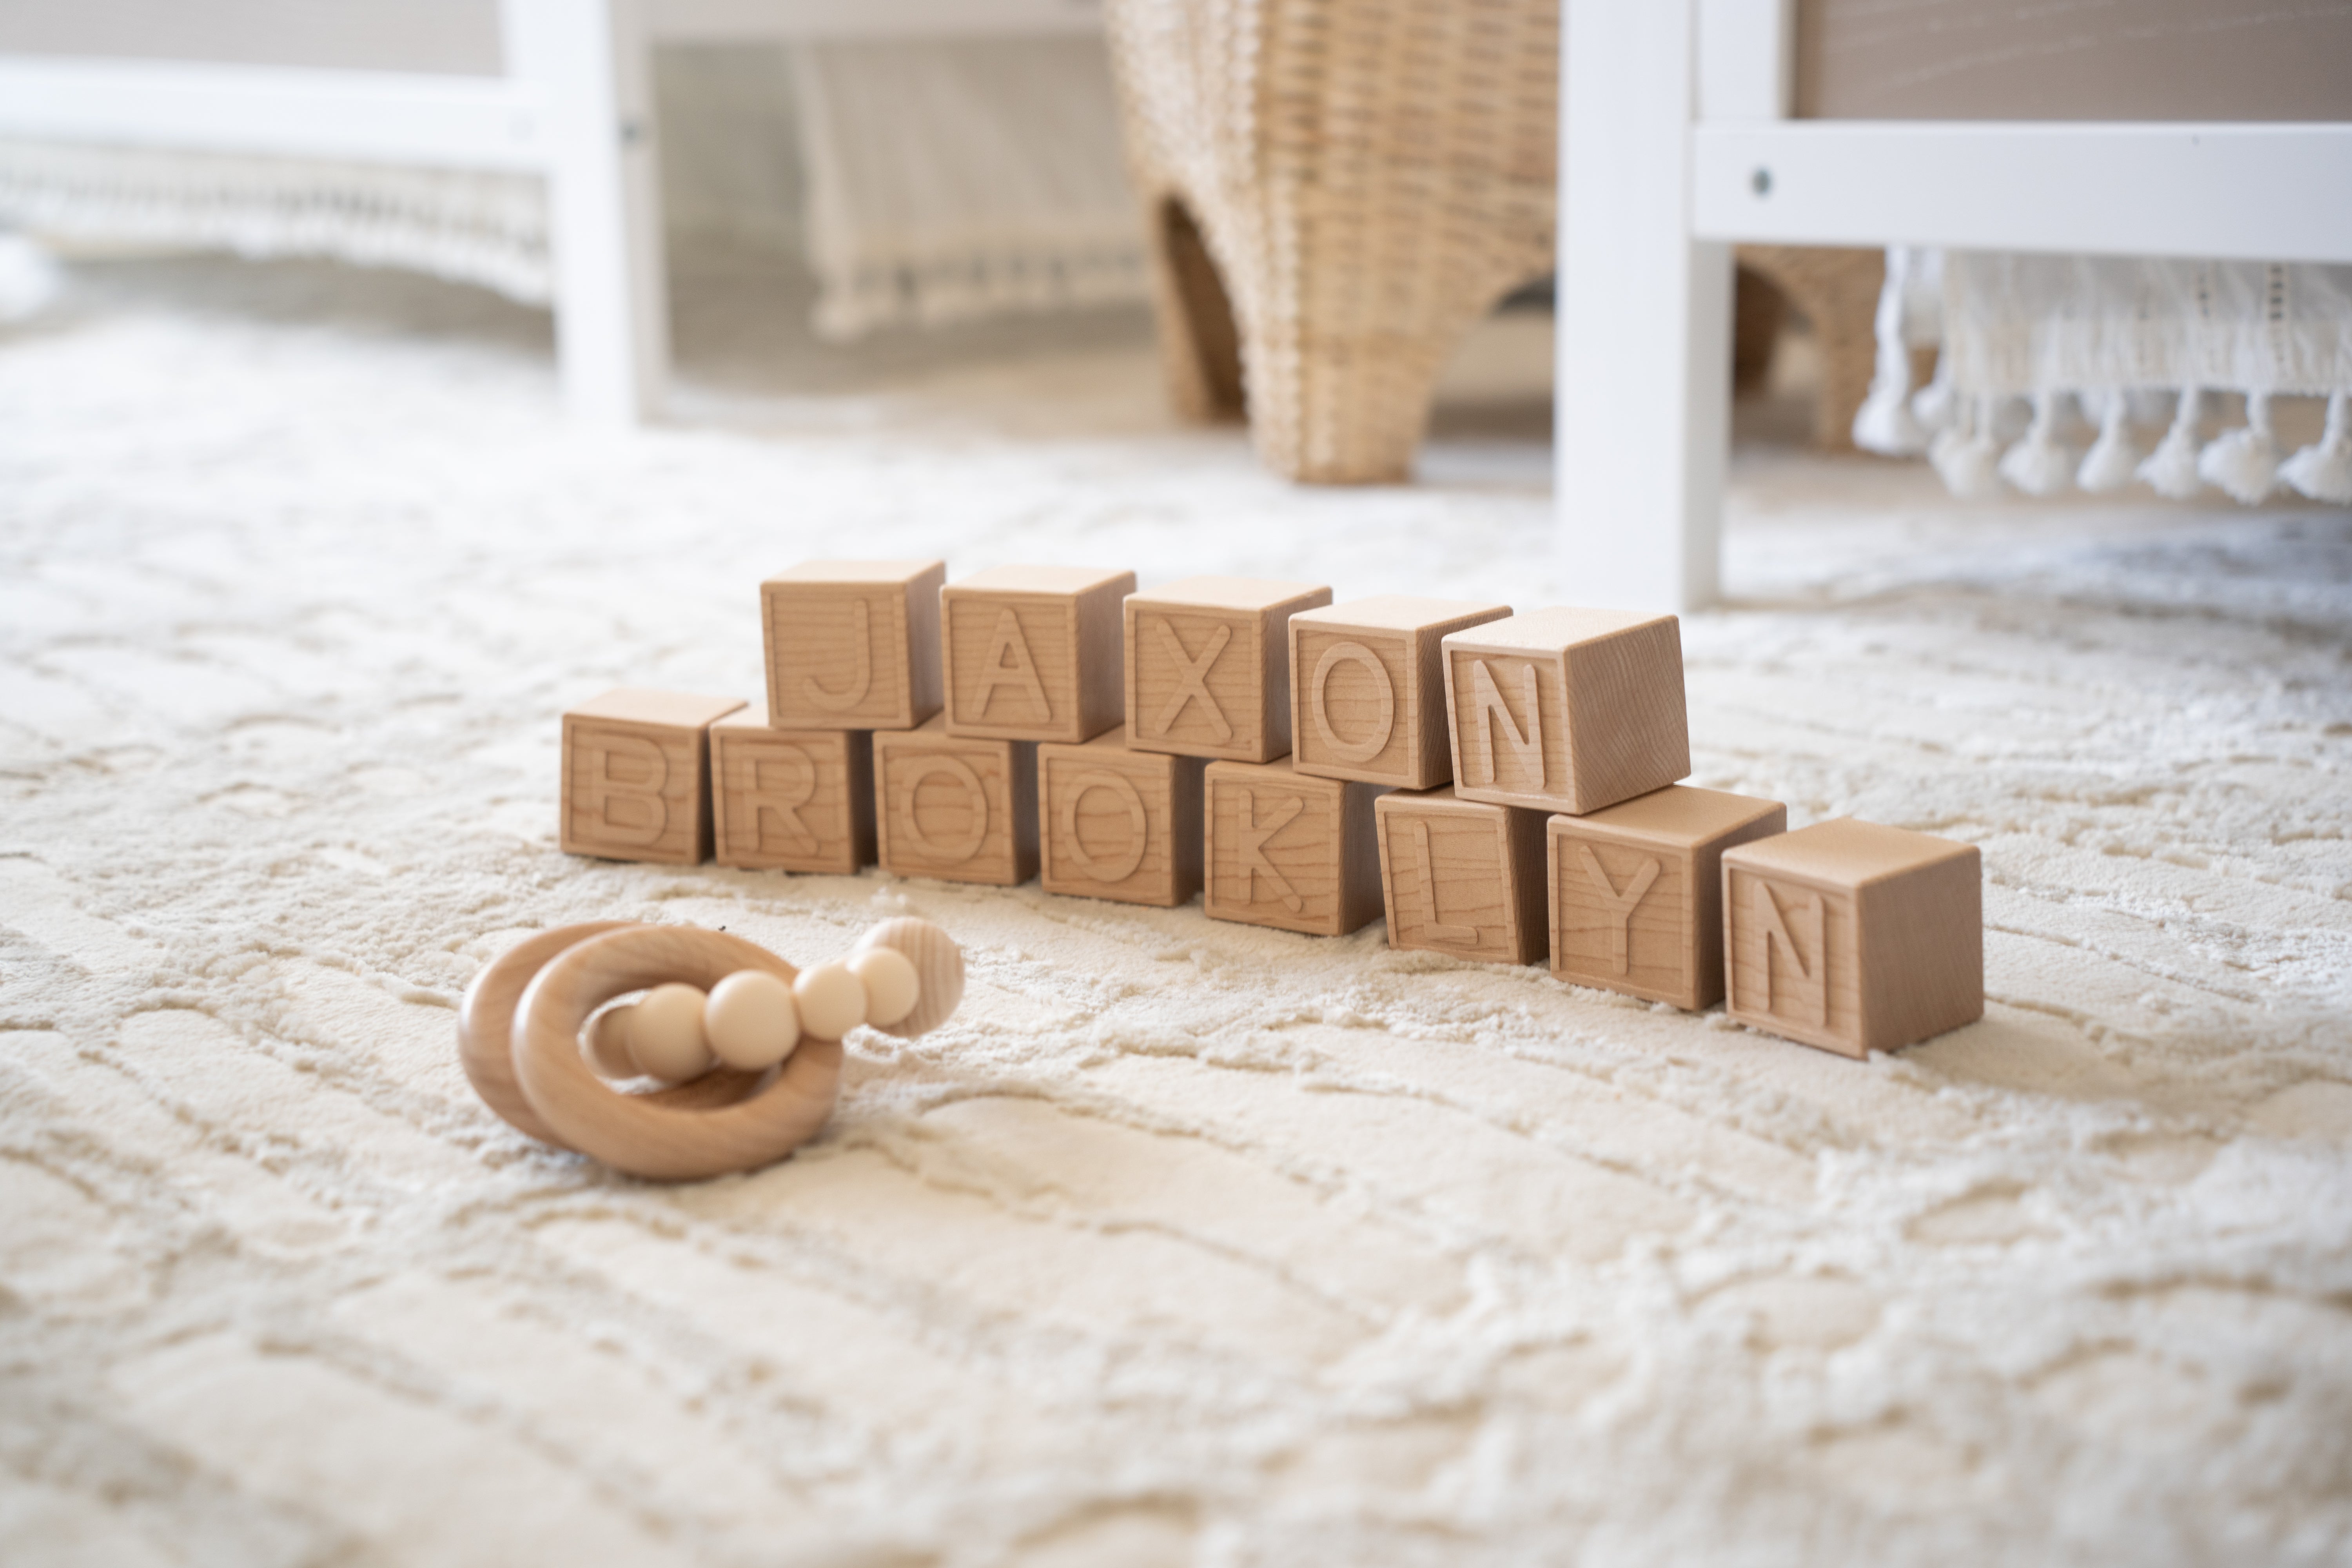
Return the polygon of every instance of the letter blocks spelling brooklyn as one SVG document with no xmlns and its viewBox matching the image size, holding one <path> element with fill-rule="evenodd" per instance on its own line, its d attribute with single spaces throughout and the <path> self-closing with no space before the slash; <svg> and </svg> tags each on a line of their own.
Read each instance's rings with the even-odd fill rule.
<svg viewBox="0 0 2352 1568">
<path fill-rule="evenodd" d="M 1790 832 L 1781 803 L 1683 784 L 1692 771 L 1679 623 L 1675 616 L 1395 595 L 1338 603 L 1321 584 L 1202 575 L 1143 589 L 1126 569 L 1008 564 L 949 583 L 940 561 L 806 562 L 761 584 L 767 694 L 764 715 L 738 700 L 625 688 L 563 714 L 561 847 L 609 859 L 849 876 L 875 864 L 896 875 L 1012 887 L 1036 878 L 1046 892 L 1170 909 L 1200 898 L 1208 918 L 1338 938 L 1386 915 L 1388 944 L 1474 963 L 1546 964 L 1557 979 L 1696 1011 L 1722 1002 L 1735 1021 L 1852 1057 L 1914 1043 L 1976 1020 L 1984 1011 L 1980 854 L 1971 845 L 1844 818 Z"/>
</svg>

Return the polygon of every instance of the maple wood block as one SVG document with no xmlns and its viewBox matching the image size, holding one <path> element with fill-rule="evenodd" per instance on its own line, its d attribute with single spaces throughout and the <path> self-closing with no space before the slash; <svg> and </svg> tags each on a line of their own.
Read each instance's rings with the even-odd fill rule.
<svg viewBox="0 0 2352 1568">
<path fill-rule="evenodd" d="M 1377 786 L 1298 774 L 1286 756 L 1267 763 L 1212 763 L 1204 769 L 1205 912 L 1212 917 L 1317 935 L 1342 935 L 1357 930 L 1381 913 L 1380 869 L 1372 816 Z"/>
<path fill-rule="evenodd" d="M 1041 744 L 1037 755 L 1041 849 L 1040 885 L 1049 891 L 1163 907 L 1184 905 L 1201 889 L 1202 848 L 1202 761 L 1131 750 L 1116 731 L 1081 745 Z"/>
<path fill-rule="evenodd" d="M 1554 816 L 1548 824 L 1552 973 L 1563 980 L 1617 991 L 1692 1010 L 1708 1007 L 1724 996 L 1720 862 L 1726 849 L 1786 831 L 1787 810 L 1780 802 L 1676 784 L 1584 816 Z"/>
<path fill-rule="evenodd" d="M 1286 625 L 1295 614 L 1329 605 L 1332 592 L 1327 586 L 1228 576 L 1192 577 L 1127 597 L 1125 689 L 1129 743 L 1136 749 L 1263 764 L 1291 751 L 1290 653 Z"/>
<path fill-rule="evenodd" d="M 1450 785 L 1423 792 L 1391 792 L 1375 801 L 1381 883 L 1391 948 L 1427 949 L 1466 959 L 1517 964 L 1537 962 L 1547 950 L 1543 816 L 1520 809 L 1460 800 Z"/>
<path fill-rule="evenodd" d="M 770 725 L 786 731 L 912 729 L 940 710 L 940 595 L 946 569 L 940 561 L 820 561 L 802 563 L 761 584 Z"/>
<path fill-rule="evenodd" d="M 1573 814 L 1591 813 L 1674 783 L 1691 772 L 1678 620 L 1675 616 L 1562 607 L 1514 616 L 1443 638 L 1454 784 L 1463 798 Z"/>
<path fill-rule="evenodd" d="M 848 875 L 873 862 L 876 853 L 870 735 L 861 731 L 803 731 L 776 730 L 748 710 L 715 721 L 710 730 L 715 857 L 721 866 Z"/>
<path fill-rule="evenodd" d="M 709 802 L 709 725 L 745 705 L 742 700 L 638 689 L 614 689 L 564 712 L 562 722 L 561 847 L 567 853 L 648 863 L 694 865 L 710 857 L 712 837 Z"/>
<path fill-rule="evenodd" d="M 937 716 L 917 731 L 877 732 L 872 739 L 878 858 L 880 865 L 898 875 L 1010 886 L 1026 881 L 1037 871 L 1036 752 L 1032 743 L 950 735 Z"/>
<path fill-rule="evenodd" d="M 1855 1057 L 1912 1044 L 1979 1019 L 1983 1014 L 1983 948 L 1980 855 L 1977 847 L 1926 834 L 1843 817 L 1738 847 L 1722 855 L 1727 1014 L 1738 1021 L 1803 1043 Z"/>
<path fill-rule="evenodd" d="M 1317 776 L 1356 780 L 1417 791 L 1445 784 L 1454 778 L 1445 715 L 1441 641 L 1446 635 L 1510 616 L 1507 605 L 1408 595 L 1383 595 L 1295 614 L 1289 622 L 1293 762 L 1298 772 Z"/>
<path fill-rule="evenodd" d="M 946 726 L 951 735 L 1080 743 L 1118 725 L 1123 718 L 1121 672 L 1123 666 L 1121 602 L 1136 586 L 1134 573 L 1059 566 L 1003 566 L 984 571 L 946 587 L 940 595 L 947 690 Z"/>
</svg>

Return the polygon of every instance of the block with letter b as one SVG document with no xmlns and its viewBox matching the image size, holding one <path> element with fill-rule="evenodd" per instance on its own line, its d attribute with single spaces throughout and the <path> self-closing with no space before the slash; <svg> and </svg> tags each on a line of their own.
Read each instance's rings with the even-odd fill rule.
<svg viewBox="0 0 2352 1568">
<path fill-rule="evenodd" d="M 715 858 L 724 867 L 851 875 L 876 858 L 870 735 L 860 731 L 790 731 L 774 730 L 753 712 L 740 711 L 716 721 L 710 731 Z"/>
<path fill-rule="evenodd" d="M 1390 945 L 1398 949 L 1425 949 L 1475 961 L 1522 964 L 1538 962 L 1547 949 L 1543 816 L 1524 810 L 1460 800 L 1449 785 L 1423 792 L 1391 792 L 1375 801 L 1381 878 Z"/>
<path fill-rule="evenodd" d="M 1511 615 L 1506 605 L 1406 595 L 1383 595 L 1295 614 L 1289 618 L 1293 763 L 1300 773 L 1421 791 L 1445 784 L 1453 778 L 1440 643 L 1446 635 Z"/>
<path fill-rule="evenodd" d="M 784 731 L 912 729 L 940 710 L 940 595 L 946 569 L 940 561 L 820 561 L 802 563 L 761 584 L 767 673 L 769 724 Z"/>
<path fill-rule="evenodd" d="M 1078 744 L 1118 725 L 1122 718 L 1122 601 L 1136 586 L 1133 572 L 1057 566 L 1003 566 L 983 571 L 946 587 L 940 595 L 947 695 L 946 729 L 952 735 Z"/>
<path fill-rule="evenodd" d="M 1724 996 L 1720 866 L 1725 850 L 1785 831 L 1787 813 L 1781 803 L 1677 784 L 1583 816 L 1554 816 L 1548 828 L 1552 973 L 1559 978 L 1698 1011 Z"/>
<path fill-rule="evenodd" d="M 564 712 L 562 724 L 562 810 L 560 842 L 564 852 L 607 858 L 677 865 L 698 865 L 711 854 L 712 836 L 709 803 L 709 727 L 717 720 L 745 706 L 741 700 L 636 689 L 615 689 Z"/>
<path fill-rule="evenodd" d="M 1202 844 L 1202 761 L 1130 750 L 1117 731 L 1081 745 L 1042 744 L 1038 749 L 1040 883 L 1046 891 L 1172 908 L 1188 902 L 1201 889 Z"/>
<path fill-rule="evenodd" d="M 1379 859 L 1372 816 L 1377 786 L 1298 775 L 1286 756 L 1267 764 L 1212 762 L 1204 773 L 1205 912 L 1212 918 L 1269 926 L 1307 934 L 1335 936 L 1354 931 L 1381 913 Z"/>
<path fill-rule="evenodd" d="M 1975 847 L 1916 832 L 1843 817 L 1743 846 L 1722 856 L 1727 1013 L 1738 1022 L 1854 1058 L 1912 1044 L 1979 1019 L 1983 1012 L 1983 948 L 1980 853 Z"/>
<path fill-rule="evenodd" d="M 1239 577 L 1192 577 L 1129 596 L 1125 602 L 1128 740 L 1136 749 L 1263 764 L 1291 751 L 1290 653 L 1286 625 L 1293 614 L 1329 605 L 1328 587 Z"/>
<path fill-rule="evenodd" d="M 1463 798 L 1571 814 L 1591 813 L 1675 783 L 1691 772 L 1677 617 L 1593 609 L 1552 608 L 1508 617 L 1446 636 L 1443 640 L 1454 784 Z"/>
<path fill-rule="evenodd" d="M 951 736 L 940 717 L 913 731 L 877 731 L 872 739 L 878 862 L 898 875 L 1009 886 L 1027 881 L 1037 870 L 1035 747 L 1033 743 Z"/>
</svg>

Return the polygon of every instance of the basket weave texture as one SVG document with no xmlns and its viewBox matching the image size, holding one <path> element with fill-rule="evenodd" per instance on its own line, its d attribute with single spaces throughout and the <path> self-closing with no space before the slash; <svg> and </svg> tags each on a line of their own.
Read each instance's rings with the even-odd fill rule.
<svg viewBox="0 0 2352 1568">
<path fill-rule="evenodd" d="M 1107 16 L 1132 172 L 1150 217 L 1162 350 L 1178 410 L 1202 419 L 1247 412 L 1259 452 L 1277 472 L 1313 482 L 1381 482 L 1405 479 L 1427 423 L 1434 382 L 1458 339 L 1504 295 L 1551 268 L 1556 197 L 1559 0 L 1110 0 Z"/>
</svg>

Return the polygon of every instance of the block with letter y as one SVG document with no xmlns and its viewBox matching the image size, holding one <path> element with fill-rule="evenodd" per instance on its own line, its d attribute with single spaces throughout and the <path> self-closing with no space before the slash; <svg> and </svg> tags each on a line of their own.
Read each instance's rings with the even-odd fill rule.
<svg viewBox="0 0 2352 1568">
<path fill-rule="evenodd" d="M 562 804 L 560 842 L 564 852 L 607 858 L 677 865 L 698 865 L 711 854 L 712 837 L 709 798 L 709 728 L 715 721 L 745 706 L 740 700 L 638 689 L 615 689 L 564 712 L 562 724 Z"/>
</svg>

